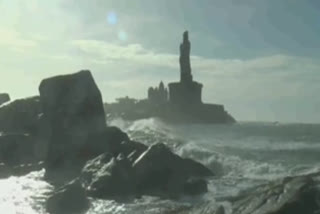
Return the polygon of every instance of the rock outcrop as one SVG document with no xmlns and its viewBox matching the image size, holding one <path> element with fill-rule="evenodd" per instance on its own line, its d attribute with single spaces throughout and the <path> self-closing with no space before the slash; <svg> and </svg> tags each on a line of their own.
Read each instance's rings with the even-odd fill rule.
<svg viewBox="0 0 320 214">
<path fill-rule="evenodd" d="M 106 127 L 106 121 L 101 94 L 89 70 L 84 70 L 77 73 L 69 75 L 58 76 L 46 79 L 42 81 L 39 87 L 41 103 L 44 115 L 43 115 L 46 126 L 46 135 L 49 142 L 48 155 L 46 161 L 46 174 L 57 170 L 76 171 L 81 169 L 82 165 L 86 160 L 83 155 L 79 155 L 91 137 L 105 131 Z"/>
<path fill-rule="evenodd" d="M 9 94 L 5 93 L 0 93 L 0 106 L 4 103 L 9 102 L 10 101 L 10 97 Z"/>
<path fill-rule="evenodd" d="M 127 134 L 116 127 L 107 127 L 101 94 L 92 76 L 90 71 L 81 71 L 73 74 L 53 77 L 43 80 L 39 86 L 40 96 L 17 100 L 0 106 L 0 177 L 23 174 L 32 170 L 37 170 L 43 167 L 40 161 L 44 160 L 45 176 L 57 188 L 48 199 L 46 204 L 48 213 L 78 213 L 85 212 L 89 206 L 87 195 L 98 198 L 122 200 L 143 195 L 159 196 L 165 198 L 178 197 L 185 194 L 191 195 L 200 194 L 207 191 L 207 184 L 204 177 L 214 175 L 211 171 L 201 164 L 195 161 L 179 157 L 163 144 L 156 144 L 149 147 L 141 143 L 132 141 Z"/>
<path fill-rule="evenodd" d="M 35 137 L 29 134 L 15 133 L 5 133 L 0 135 L 0 178 L 5 178 L 13 175 L 17 176 L 26 174 L 32 171 L 39 170 L 43 167 L 43 157 L 44 151 L 41 151 L 42 148 L 39 148 L 38 142 Z"/>
<path fill-rule="evenodd" d="M 40 161 L 40 157 L 38 160 L 35 148 L 35 138 L 32 136 L 28 134 L 2 134 L 0 137 L 0 163 L 3 163 L 10 166 L 14 166 L 24 164 L 34 163 Z"/>
<path fill-rule="evenodd" d="M 256 188 L 254 192 L 247 193 L 247 195 L 234 202 L 233 207 L 233 213 L 236 214 L 302 214 L 315 214 L 320 213 L 320 205 L 319 201 L 320 191 L 319 187 L 320 181 L 320 177 L 318 173 L 317 175 L 309 175 L 285 178 Z"/>
<path fill-rule="evenodd" d="M 86 165 L 82 171 L 81 177 L 84 181 L 86 187 L 90 196 L 106 199 L 117 199 L 121 200 L 135 193 L 135 178 L 132 166 L 129 160 L 125 157 L 120 155 L 116 158 L 109 154 L 105 153 L 90 161 Z"/>
<path fill-rule="evenodd" d="M 39 117 L 42 112 L 40 102 L 40 98 L 37 96 L 27 98 L 15 100 L 7 103 L 0 106 L 0 132 L 7 132 L 34 133 L 39 127 Z"/>
<path fill-rule="evenodd" d="M 121 153 L 116 157 L 109 153 L 105 153 L 92 160 L 88 161 L 83 169 L 80 177 L 89 194 L 94 197 L 110 199 L 118 199 L 122 200 L 126 198 L 137 197 L 143 195 L 160 196 L 158 197 L 169 198 L 178 197 L 182 195 L 195 195 L 207 192 L 207 184 L 204 178 L 214 174 L 201 164 L 191 160 L 181 158 L 170 151 L 170 149 L 163 144 L 156 144 L 151 146 L 134 161 L 132 161 L 132 155 L 126 156 Z M 135 147 L 138 143 L 134 142 Z M 127 142 L 129 145 L 131 142 Z"/>
<path fill-rule="evenodd" d="M 38 96 L 15 100 L 11 102 L 8 102 L 0 106 L 0 177 L 5 178 L 14 175 L 23 175 L 35 170 L 40 170 L 43 166 L 43 161 L 46 155 L 47 148 L 46 147 L 46 143 L 42 141 L 40 136 L 41 124 L 41 117 L 42 109 L 41 111 L 40 101 Z"/>
<path fill-rule="evenodd" d="M 134 162 L 133 167 L 136 174 L 137 186 L 137 191 L 142 194 L 165 196 L 166 197 L 175 197 L 184 193 L 188 193 L 191 183 L 187 181 L 192 178 L 199 178 L 213 175 L 212 172 L 201 164 L 189 159 L 184 159 L 171 152 L 170 149 L 163 144 L 155 144 L 151 146 Z M 196 182 L 194 185 L 198 185 Z"/>
<path fill-rule="evenodd" d="M 87 197 L 85 190 L 82 186 L 81 182 L 77 179 L 76 179 L 54 191 L 54 193 L 47 199 L 46 204 L 46 210 L 51 214 L 78 214 L 85 213 L 89 207 L 90 203 Z"/>
</svg>

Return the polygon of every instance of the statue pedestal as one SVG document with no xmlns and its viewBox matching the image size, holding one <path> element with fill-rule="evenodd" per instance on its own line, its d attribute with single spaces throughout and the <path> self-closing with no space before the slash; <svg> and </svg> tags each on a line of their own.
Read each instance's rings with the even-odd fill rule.
<svg viewBox="0 0 320 214">
<path fill-rule="evenodd" d="M 195 105 L 202 104 L 201 93 L 202 95 L 202 89 L 203 85 L 197 82 L 193 81 L 191 82 L 178 82 L 170 83 L 169 86 L 169 100 L 171 104 L 184 106 L 187 105 Z"/>
</svg>

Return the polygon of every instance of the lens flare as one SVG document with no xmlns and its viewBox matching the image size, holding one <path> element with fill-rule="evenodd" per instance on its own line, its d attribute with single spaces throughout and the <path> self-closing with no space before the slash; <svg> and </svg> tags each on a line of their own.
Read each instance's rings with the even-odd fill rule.
<svg viewBox="0 0 320 214">
<path fill-rule="evenodd" d="M 107 20 L 109 24 L 113 25 L 117 24 L 117 19 L 118 21 L 117 14 L 114 12 L 109 12 L 107 16 Z"/>
<path fill-rule="evenodd" d="M 124 41 L 128 40 L 127 39 L 127 33 L 124 31 L 120 31 L 119 30 L 118 35 L 119 40 Z"/>
</svg>

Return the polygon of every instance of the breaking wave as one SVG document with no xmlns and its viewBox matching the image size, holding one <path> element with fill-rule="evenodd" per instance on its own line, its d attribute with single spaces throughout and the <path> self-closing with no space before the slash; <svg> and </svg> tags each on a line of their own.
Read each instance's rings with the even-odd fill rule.
<svg viewBox="0 0 320 214">
<path fill-rule="evenodd" d="M 268 181 L 281 177 L 319 171 L 320 135 L 320 125 L 302 124 L 246 123 L 242 123 L 231 125 L 202 125 L 198 124 L 188 125 L 168 124 L 158 119 L 153 118 L 130 122 L 118 119 L 112 121 L 108 124 L 117 126 L 129 134 L 131 138 L 149 145 L 160 142 L 166 144 L 175 152 L 183 157 L 196 159 L 204 164 L 217 175 L 209 181 L 209 193 L 195 198 L 183 198 L 177 201 L 162 200 L 154 197 L 144 197 L 131 203 L 121 204 L 114 201 L 92 200 L 92 205 L 87 214 L 120 214 L 131 213 L 136 214 L 145 213 L 149 214 L 164 213 L 179 213 L 178 211 L 190 210 L 184 213 L 208 213 L 219 205 L 223 205 L 226 209 L 226 213 L 231 213 L 230 204 L 224 199 L 237 195 L 241 192 Z M 52 191 L 52 186 L 42 180 L 43 170 L 20 177 L 12 177 L 0 180 L 0 210 L 6 210 L 6 214 L 17 213 L 31 214 L 36 213 L 44 213 L 44 203 L 48 192 Z"/>
</svg>

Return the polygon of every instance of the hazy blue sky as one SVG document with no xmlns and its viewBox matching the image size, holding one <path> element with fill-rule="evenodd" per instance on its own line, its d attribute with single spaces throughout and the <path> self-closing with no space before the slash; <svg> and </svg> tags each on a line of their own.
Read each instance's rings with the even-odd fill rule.
<svg viewBox="0 0 320 214">
<path fill-rule="evenodd" d="M 320 122 L 320 11 L 320 0 L 314 0 L 49 0 L 0 0 L 0 92 L 9 92 L 13 98 L 18 98 L 38 94 L 37 88 L 41 79 L 54 75 L 69 73 L 84 69 L 91 69 L 106 101 L 113 101 L 115 97 L 128 95 L 139 98 L 146 97 L 147 88 L 163 80 L 167 83 L 179 79 L 178 56 L 178 48 L 184 30 L 189 30 L 192 44 L 192 65 L 194 78 L 204 84 L 203 100 L 207 102 L 222 103 L 239 120 L 256 120 L 306 122 Z"/>
</svg>

